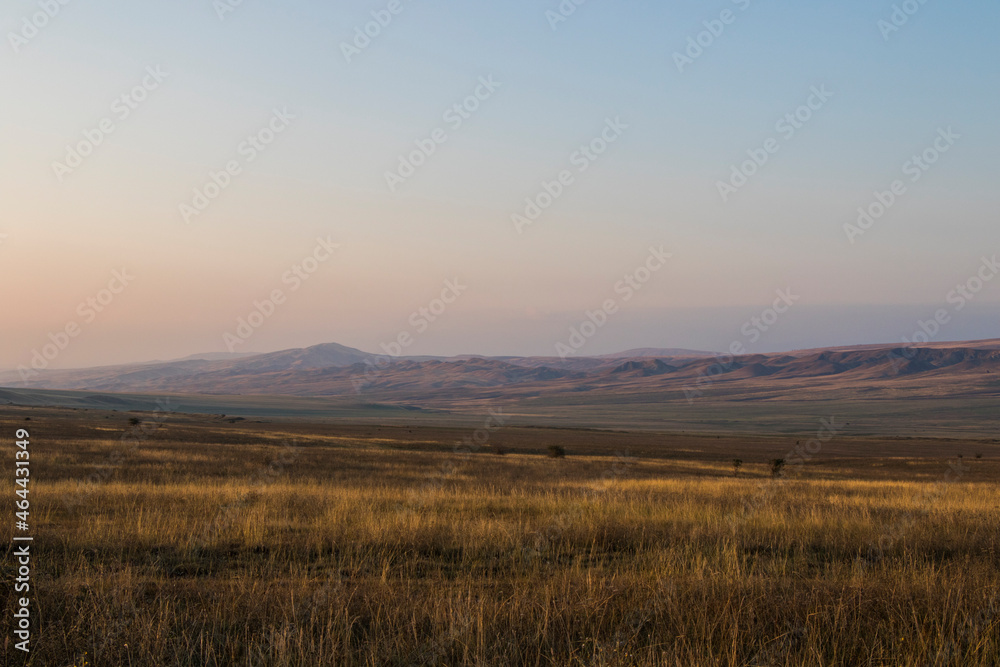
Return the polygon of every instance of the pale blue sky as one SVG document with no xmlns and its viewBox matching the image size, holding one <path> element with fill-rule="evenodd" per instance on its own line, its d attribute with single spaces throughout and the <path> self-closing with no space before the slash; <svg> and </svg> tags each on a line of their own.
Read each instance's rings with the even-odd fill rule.
<svg viewBox="0 0 1000 667">
<path fill-rule="evenodd" d="M 483 3 L 401 0 L 401 10 L 349 64 L 340 48 L 389 1 L 338 3 L 247 0 L 220 21 L 211 1 L 134 3 L 71 0 L 15 53 L 10 41 L 39 3 L 16 0 L 0 9 L 0 86 L 0 277 L 4 281 L 1 368 L 23 364 L 58 330 L 79 319 L 83 330 L 51 365 L 68 366 L 169 357 L 224 348 L 223 337 L 272 290 L 286 288 L 281 275 L 313 250 L 319 235 L 342 245 L 239 349 L 259 351 L 334 341 L 370 350 L 412 328 L 408 316 L 437 297 L 446 279 L 459 277 L 470 286 L 406 351 L 413 354 L 548 354 L 643 261 L 650 245 L 664 245 L 674 258 L 580 350 L 595 354 L 633 346 L 727 348 L 746 320 L 769 306 L 777 289 L 792 287 L 801 301 L 754 345 L 753 351 L 901 340 L 925 314 L 949 306 L 946 295 L 1000 248 L 996 156 L 1000 154 L 997 39 L 1000 9 L 995 2 L 927 3 L 885 40 L 877 22 L 891 18 L 894 2 L 586 2 L 553 30 L 546 15 L 558 1 Z M 865 234 L 849 244 L 843 226 L 902 174 L 903 164 L 949 126 L 962 137 Z M 295 120 L 189 225 L 177 210 L 229 160 L 243 160 L 239 144 L 267 124 L 274 109 L 288 109 Z M 110 111 L 112 102 L 140 83 L 151 65 L 168 75 L 62 183 L 51 167 Z M 940 334 L 941 339 L 995 337 L 1000 280 L 990 283 Z M 573 182 L 536 223 L 518 235 L 510 218 L 564 169 L 573 169 Z M 449 137 L 394 193 L 386 185 L 385 172 L 439 126 Z M 780 138 L 780 150 L 724 204 L 716 185 L 770 137 Z M 77 308 L 124 266 L 137 277 L 93 322 L 82 322 Z M 574 150 L 599 135 L 609 117 L 629 127 L 582 174 L 570 163 Z M 774 123 L 806 102 L 814 85 L 834 93 L 790 139 L 781 138 Z M 673 55 L 727 9 L 733 21 L 680 73 Z M 491 75 L 501 85 L 454 131 L 441 116 Z"/>
</svg>

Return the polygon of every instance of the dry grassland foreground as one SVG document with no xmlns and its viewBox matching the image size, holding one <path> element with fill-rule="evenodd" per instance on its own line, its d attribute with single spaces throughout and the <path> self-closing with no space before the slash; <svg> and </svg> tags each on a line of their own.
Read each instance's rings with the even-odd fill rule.
<svg viewBox="0 0 1000 667">
<path fill-rule="evenodd" d="M 290 666 L 343 665 L 612 666 L 641 665 L 986 667 L 1000 665 L 1000 517 L 997 481 L 1000 447 L 993 439 L 854 437 L 848 430 L 777 436 L 606 431 L 497 425 L 485 443 L 456 448 L 471 431 L 463 428 L 240 420 L 223 416 L 3 407 L 0 416 L 5 474 L 0 481 L 6 514 L 3 523 L 3 666 Z M 30 543 L 30 590 L 20 592 L 18 549 Z M 21 598 L 27 598 L 29 652 L 17 649 Z M 18 495 L 17 460 L 30 460 L 29 493 Z M 28 498 L 27 531 L 15 527 L 22 495 Z M 17 439 L 28 439 L 30 457 L 18 457 Z"/>
</svg>

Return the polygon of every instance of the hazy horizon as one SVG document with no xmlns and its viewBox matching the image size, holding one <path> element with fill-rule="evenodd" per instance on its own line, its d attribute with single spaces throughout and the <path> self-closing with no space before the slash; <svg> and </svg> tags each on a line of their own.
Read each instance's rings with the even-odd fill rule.
<svg viewBox="0 0 1000 667">
<path fill-rule="evenodd" d="M 622 328 L 625 335 L 607 337 L 587 344 L 572 356 L 596 356 L 643 348 L 670 348 L 694 350 L 723 354 L 735 342 L 744 343 L 747 353 L 777 353 L 805 349 L 876 344 L 894 345 L 921 344 L 919 321 L 927 322 L 934 311 L 931 305 L 898 307 L 892 317 L 886 317 L 885 307 L 875 306 L 833 308 L 824 313 L 816 313 L 816 307 L 803 306 L 795 318 L 790 315 L 782 325 L 764 335 L 755 343 L 741 333 L 739 319 L 746 309 L 733 307 L 715 310 L 687 324 L 688 335 L 678 336 L 679 344 L 654 340 L 644 341 L 630 336 L 630 332 L 655 326 L 638 318 L 628 326 Z M 554 349 L 545 349 L 534 341 L 532 322 L 522 324 L 523 338 L 512 345 L 510 340 L 485 339 L 479 347 L 462 348 L 463 332 L 443 330 L 439 347 L 415 344 L 398 356 L 558 356 Z M 935 343 L 960 342 L 997 339 L 1000 335 L 990 334 L 996 315 L 988 308 L 971 308 L 962 318 L 929 341 Z M 90 363 L 83 358 L 79 363 L 49 364 L 52 370 L 139 363 L 175 361 L 187 357 L 228 352 L 223 345 L 213 349 L 189 348 L 167 344 L 162 349 L 176 352 L 144 355 L 139 351 L 127 351 L 109 361 Z M 288 346 L 280 343 L 281 338 L 261 336 L 247 343 L 259 343 L 235 352 L 239 354 L 261 354 L 333 343 L 375 354 L 385 354 L 381 344 L 389 344 L 391 339 L 359 342 L 302 337 L 300 341 Z M 883 316 L 860 333 L 844 322 L 843 314 L 860 312 Z M 716 321 L 720 324 L 709 336 L 701 337 L 689 329 L 702 326 L 707 321 Z M 889 332 L 912 324 L 913 330 L 895 339 L 888 338 Z M 558 334 L 565 323 L 555 319 L 544 325 L 551 331 Z M 71 346 L 58 360 L 79 358 L 70 354 Z M 811 337 L 805 334 L 821 328 L 821 335 Z M 141 341 L 140 349 L 150 349 L 148 341 Z M 0 371 L 14 371 L 14 366 L 0 367 Z"/>
</svg>

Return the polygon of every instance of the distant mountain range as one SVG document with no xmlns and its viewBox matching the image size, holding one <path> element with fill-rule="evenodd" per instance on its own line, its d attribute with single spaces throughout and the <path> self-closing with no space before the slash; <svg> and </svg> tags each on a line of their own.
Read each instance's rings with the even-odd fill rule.
<svg viewBox="0 0 1000 667">
<path fill-rule="evenodd" d="M 735 401 L 784 399 L 975 396 L 980 397 L 1000 396 L 1000 340 L 936 343 L 910 348 L 894 345 L 870 345 L 724 357 L 709 352 L 679 349 L 640 348 L 616 354 L 562 359 L 558 357 L 384 357 L 333 343 L 256 355 L 201 355 L 173 361 L 42 372 L 25 384 L 17 373 L 0 374 L 0 386 L 126 393 L 161 393 L 357 397 L 374 402 L 448 408 L 468 402 L 496 400 L 573 402 L 586 395 L 587 402 L 688 400 L 708 395 Z"/>
</svg>

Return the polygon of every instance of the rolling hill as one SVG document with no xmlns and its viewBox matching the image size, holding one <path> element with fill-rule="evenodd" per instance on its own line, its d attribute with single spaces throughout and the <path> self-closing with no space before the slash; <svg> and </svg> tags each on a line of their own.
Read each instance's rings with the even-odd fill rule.
<svg viewBox="0 0 1000 667">
<path fill-rule="evenodd" d="M 152 392 L 241 395 L 362 396 L 374 401 L 443 407 L 485 399 L 548 400 L 592 394 L 594 399 L 611 396 L 654 401 L 682 397 L 689 401 L 709 395 L 742 401 L 778 400 L 785 398 L 920 396 L 1000 396 L 1000 340 L 959 343 L 941 343 L 913 348 L 871 345 L 767 354 L 752 354 L 726 358 L 689 350 L 642 349 L 613 355 L 561 359 L 557 357 L 384 357 L 334 343 L 229 359 L 194 359 L 41 373 L 25 384 L 15 375 L 0 376 L 0 386 L 127 393 Z"/>
</svg>

